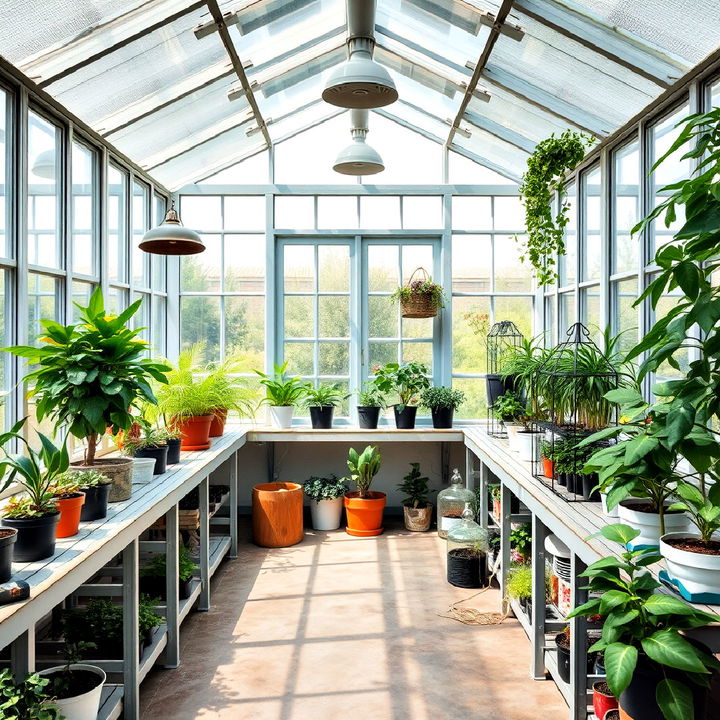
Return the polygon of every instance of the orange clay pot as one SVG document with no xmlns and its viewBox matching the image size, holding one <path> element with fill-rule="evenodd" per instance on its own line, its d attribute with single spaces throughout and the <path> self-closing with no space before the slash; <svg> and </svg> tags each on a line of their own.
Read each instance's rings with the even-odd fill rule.
<svg viewBox="0 0 720 720">
<path fill-rule="evenodd" d="M 211 423 L 209 437 L 219 437 L 223 435 L 228 413 L 227 409 L 216 409 L 213 413 L 213 418 Z"/>
<path fill-rule="evenodd" d="M 181 434 L 181 450 L 204 450 L 210 448 L 210 427 L 214 416 L 209 414 L 204 416 L 195 416 L 182 419 L 173 419 L 172 426 Z"/>
<path fill-rule="evenodd" d="M 286 547 L 299 543 L 303 538 L 303 485 L 285 482 L 257 484 L 252 490 L 252 522 L 254 543 L 264 547 Z"/>
<path fill-rule="evenodd" d="M 544 457 L 542 458 L 543 470 L 545 477 L 551 479 L 554 475 L 554 461 L 548 459 Z"/>
<path fill-rule="evenodd" d="M 386 494 L 381 492 L 369 491 L 365 498 L 360 498 L 356 491 L 345 493 L 344 504 L 346 509 L 347 521 L 346 532 L 353 536 L 362 537 L 377 536 L 383 532 L 383 513 L 386 502 Z"/>
<path fill-rule="evenodd" d="M 82 507 L 85 500 L 85 493 L 78 492 L 67 498 L 57 498 L 57 508 L 60 513 L 59 521 L 56 527 L 56 538 L 64 538 L 76 535 L 78 533 Z"/>
</svg>

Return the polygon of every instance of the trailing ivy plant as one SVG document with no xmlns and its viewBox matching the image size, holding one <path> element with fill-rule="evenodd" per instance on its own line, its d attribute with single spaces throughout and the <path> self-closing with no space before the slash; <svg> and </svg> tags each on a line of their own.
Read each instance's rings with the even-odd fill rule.
<svg viewBox="0 0 720 720">
<path fill-rule="evenodd" d="M 574 169 L 583 158 L 587 147 L 593 142 L 592 138 L 582 133 L 567 130 L 558 137 L 553 135 L 537 144 L 527 163 L 527 169 L 523 175 L 519 192 L 525 207 L 527 236 L 522 250 L 521 261 L 529 261 L 535 269 L 539 286 L 551 284 L 558 276 L 555 267 L 555 256 L 563 254 L 565 250 L 563 236 L 568 220 L 569 203 L 563 198 L 556 215 L 553 208 L 555 192 L 562 192 L 566 172 Z"/>
</svg>

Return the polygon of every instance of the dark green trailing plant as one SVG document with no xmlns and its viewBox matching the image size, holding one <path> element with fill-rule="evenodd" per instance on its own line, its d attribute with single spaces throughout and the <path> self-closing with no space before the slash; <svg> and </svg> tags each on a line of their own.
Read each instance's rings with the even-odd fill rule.
<svg viewBox="0 0 720 720">
<path fill-rule="evenodd" d="M 493 415 L 499 420 L 505 423 L 512 422 L 520 422 L 527 414 L 527 407 L 522 403 L 518 394 L 508 390 L 498 397 L 492 407 Z"/>
<path fill-rule="evenodd" d="M 39 337 L 43 347 L 19 346 L 5 349 L 37 365 L 25 378 L 35 399 L 37 420 L 50 419 L 57 425 L 66 425 L 73 436 L 87 441 L 85 465 L 94 465 L 97 443 L 110 427 L 114 435 L 121 430 L 127 431 L 135 419 L 130 410 L 143 401 L 157 403 L 150 382 L 165 383 L 168 366 L 143 357 L 148 348 L 147 342 L 138 337 L 142 328 L 131 330 L 126 325 L 140 308 L 142 300 L 136 301 L 118 316 L 106 315 L 102 293 L 99 288 L 92 293 L 87 307 L 76 304 L 80 312 L 80 323 L 64 326 L 52 320 L 42 319 L 43 334 Z"/>
<path fill-rule="evenodd" d="M 333 384 L 320 383 L 316 389 L 311 386 L 307 387 L 304 403 L 307 407 L 336 407 L 349 397 L 350 393 L 345 393 L 339 385 Z"/>
<path fill-rule="evenodd" d="M 427 278 L 422 280 L 414 280 L 406 285 L 397 288 L 390 298 L 393 302 L 407 301 L 416 295 L 429 297 L 433 308 L 437 310 L 442 309 L 445 305 L 444 289 L 440 285 L 433 283 L 431 278 Z"/>
<path fill-rule="evenodd" d="M 631 552 L 624 548 L 641 533 L 626 525 L 616 524 L 603 527 L 599 534 L 611 541 L 619 543 L 624 549 L 619 558 L 611 554 L 592 564 L 581 575 L 589 579 L 586 589 L 593 595 L 599 595 L 571 612 L 567 617 L 600 615 L 604 619 L 601 639 L 589 648 L 590 652 L 603 651 L 608 686 L 618 699 L 630 684 L 639 661 L 650 664 L 660 679 L 655 692 L 655 699 L 667 720 L 694 720 L 693 687 L 708 687 L 712 671 L 720 669 L 720 665 L 714 656 L 689 643 L 683 635 L 684 631 L 704 626 L 717 621 L 717 616 L 697 610 L 685 602 L 672 596 L 654 592 L 661 587 L 646 568 L 662 558 L 654 549 L 644 549 Z M 668 677 L 669 670 L 681 672 Z"/>
<path fill-rule="evenodd" d="M 521 564 L 510 569 L 507 580 L 506 587 L 507 596 L 521 601 L 532 597 L 532 570 L 530 566 L 526 564 Z"/>
<path fill-rule="evenodd" d="M 465 393 L 460 390 L 442 386 L 430 387 L 424 390 L 421 395 L 421 405 L 430 409 L 448 409 L 457 410 L 461 404 L 465 401 Z"/>
<path fill-rule="evenodd" d="M 311 386 L 309 382 L 297 376 L 287 376 L 288 360 L 283 365 L 274 365 L 274 375 L 270 376 L 258 370 L 253 371 L 261 377 L 260 382 L 265 388 L 266 396 L 261 402 L 268 405 L 277 407 L 298 405 L 305 397 Z"/>
<path fill-rule="evenodd" d="M 140 568 L 140 576 L 145 577 L 150 577 L 165 578 L 167 570 L 167 558 L 165 553 L 159 553 L 154 555 L 148 564 Z M 195 573 L 197 567 L 186 547 L 181 545 L 179 549 L 178 559 L 179 579 L 184 582 L 191 580 Z"/>
<path fill-rule="evenodd" d="M 310 499 L 318 502 L 324 500 L 329 500 L 344 496 L 348 489 L 345 480 L 341 479 L 334 475 L 327 477 L 322 477 L 314 476 L 304 483 L 304 491 L 306 496 Z"/>
<path fill-rule="evenodd" d="M 432 491 L 428 489 L 429 478 L 422 475 L 419 463 L 410 463 L 411 471 L 404 477 L 402 482 L 397 485 L 398 490 L 405 496 L 401 503 L 408 507 L 416 508 L 427 507 L 430 503 L 428 495 Z"/>
<path fill-rule="evenodd" d="M 50 683 L 49 678 L 42 677 L 37 673 L 30 674 L 24 681 L 16 684 L 10 669 L 2 669 L 0 673 L 0 717 L 4 720 L 62 720 L 62 716 L 56 706 L 52 704 L 53 695 L 48 687 Z"/>
<path fill-rule="evenodd" d="M 555 257 L 565 253 L 563 234 L 568 221 L 569 202 L 563 197 L 559 198 L 560 206 L 556 214 L 553 209 L 556 193 L 562 194 L 567 171 L 573 170 L 583 158 L 587 147 L 593 142 L 592 138 L 582 133 L 567 130 L 557 137 L 553 135 L 537 144 L 527 163 L 527 168 L 522 177 L 519 193 L 525 208 L 526 237 L 520 256 L 521 261 L 529 261 L 534 268 L 539 285 L 548 285 L 556 280 Z"/>
<path fill-rule="evenodd" d="M 354 448 L 350 448 L 348 456 L 347 465 L 351 473 L 350 479 L 355 483 L 359 498 L 366 498 L 374 477 L 380 469 L 381 461 L 381 456 L 378 448 L 371 446 L 367 446 L 360 455 Z"/>
<path fill-rule="evenodd" d="M 395 363 L 388 363 L 374 369 L 375 377 L 374 381 L 380 391 L 386 394 L 396 393 L 399 397 L 401 408 L 416 402 L 419 395 L 431 385 L 428 376 L 428 367 L 424 364 L 415 360 L 401 364 Z"/>
</svg>

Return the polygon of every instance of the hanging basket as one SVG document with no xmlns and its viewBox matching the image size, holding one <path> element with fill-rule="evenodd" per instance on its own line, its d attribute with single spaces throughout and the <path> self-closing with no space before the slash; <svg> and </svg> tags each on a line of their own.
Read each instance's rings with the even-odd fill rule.
<svg viewBox="0 0 720 720">
<path fill-rule="evenodd" d="M 401 313 L 403 318 L 427 318 L 436 317 L 438 313 L 438 305 L 432 291 L 424 292 L 412 292 L 409 298 L 400 297 Z M 405 287 L 411 287 L 416 274 L 422 273 L 422 282 L 430 282 L 431 279 L 423 267 L 419 267 L 414 271 Z"/>
</svg>

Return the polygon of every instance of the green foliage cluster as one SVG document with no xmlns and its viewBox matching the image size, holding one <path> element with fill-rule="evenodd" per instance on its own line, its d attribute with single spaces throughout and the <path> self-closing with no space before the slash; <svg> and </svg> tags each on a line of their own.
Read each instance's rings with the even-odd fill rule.
<svg viewBox="0 0 720 720">
<path fill-rule="evenodd" d="M 351 475 L 350 479 L 355 483 L 359 498 L 366 498 L 374 477 L 380 469 L 381 461 L 381 457 L 380 452 L 377 447 L 371 446 L 367 446 L 360 455 L 354 448 L 350 448 L 348 456 L 347 465 L 350 471 Z"/>
<path fill-rule="evenodd" d="M 530 566 L 526 564 L 521 564 L 510 569 L 507 580 L 506 587 L 507 596 L 519 600 L 524 600 L 532 597 L 532 570 Z"/>
<path fill-rule="evenodd" d="M 274 365 L 274 374 L 270 376 L 258 370 L 254 370 L 260 377 L 260 383 L 265 387 L 266 397 L 261 401 L 265 404 L 276 407 L 297 405 L 305 398 L 310 388 L 310 383 L 297 376 L 290 376 L 286 374 L 288 364 L 287 360 L 283 365 Z"/>
<path fill-rule="evenodd" d="M 359 391 L 358 396 L 358 406 L 363 407 L 385 407 L 386 399 L 384 394 L 373 381 L 368 381 L 363 386 L 362 390 Z"/>
<path fill-rule="evenodd" d="M 512 391 L 507 391 L 499 396 L 493 405 L 492 411 L 494 416 L 499 420 L 503 422 L 517 422 L 522 420 L 527 414 L 527 407 L 522 403 L 519 395 Z"/>
<path fill-rule="evenodd" d="M 422 406 L 432 409 L 448 409 L 457 410 L 462 405 L 465 400 L 465 394 L 463 391 L 444 386 L 428 387 L 422 392 L 420 400 Z"/>
<path fill-rule="evenodd" d="M 0 673 L 0 716 L 5 720 L 62 720 L 63 718 L 56 706 L 52 704 L 52 694 L 48 687 L 50 680 L 35 673 L 28 675 L 24 681 L 16 684 L 9 669 L 2 669 Z"/>
<path fill-rule="evenodd" d="M 67 482 L 81 489 L 95 487 L 102 485 L 110 484 L 112 480 L 102 473 L 92 470 L 72 470 L 59 477 L 55 484 L 60 484 Z"/>
<path fill-rule="evenodd" d="M 588 649 L 592 652 L 603 651 L 608 686 L 617 698 L 628 687 L 639 663 L 650 666 L 660 679 L 654 697 L 667 720 L 690 720 L 694 719 L 693 686 L 708 687 L 711 672 L 719 670 L 720 665 L 714 656 L 689 643 L 683 635 L 684 631 L 716 622 L 716 616 L 695 609 L 686 602 L 671 596 L 654 592 L 661 586 L 646 568 L 662 558 L 653 548 L 622 552 L 620 557 L 608 556 L 590 565 L 580 576 L 588 578 L 587 591 L 596 596 L 571 612 L 567 617 L 600 615 L 603 619 L 602 638 Z M 627 525 L 615 524 L 604 527 L 600 532 L 603 537 L 624 547 L 641 533 Z M 683 678 L 668 677 L 668 670 L 680 670 Z"/>
<path fill-rule="evenodd" d="M 165 553 L 159 553 L 154 555 L 148 564 L 140 568 L 140 576 L 149 577 L 165 578 L 167 570 L 167 557 Z M 180 580 L 185 581 L 192 579 L 196 570 L 196 566 L 187 548 L 182 544 L 179 549 L 178 558 L 179 566 L 179 576 Z"/>
<path fill-rule="evenodd" d="M 524 558 L 529 558 L 531 553 L 532 545 L 532 536 L 531 527 L 529 523 L 524 523 L 512 529 L 510 535 L 510 541 L 511 547 L 517 551 L 518 555 Z"/>
<path fill-rule="evenodd" d="M 525 207 L 525 222 L 527 235 L 520 259 L 531 263 L 535 270 L 539 285 L 548 285 L 556 280 L 555 256 L 565 254 L 563 235 L 568 221 L 569 202 L 562 197 L 556 214 L 553 209 L 555 194 L 562 194 L 566 172 L 575 168 L 585 155 L 586 148 L 591 144 L 592 138 L 582 133 L 567 130 L 557 137 L 553 135 L 537 144 L 527 163 L 527 168 L 522 177 L 519 193 Z"/>
<path fill-rule="evenodd" d="M 141 435 L 128 435 L 123 438 L 123 451 L 127 454 L 134 455 L 137 450 L 147 448 L 155 448 L 163 446 L 167 444 L 168 436 L 168 431 L 163 427 L 155 427 L 148 424 L 142 423 Z"/>
<path fill-rule="evenodd" d="M 425 296 L 430 299 L 432 307 L 437 310 L 442 309 L 445 305 L 445 299 L 443 287 L 435 283 L 429 277 L 423 280 L 415 280 L 398 288 L 389 298 L 393 301 L 407 302 L 414 296 Z"/>
<path fill-rule="evenodd" d="M 342 497 L 347 491 L 346 481 L 343 479 L 339 479 L 334 475 L 327 477 L 312 476 L 309 480 L 304 483 L 304 491 L 306 496 L 310 499 L 318 502 L 322 500 L 328 500 Z"/>
<path fill-rule="evenodd" d="M 338 384 L 320 383 L 316 389 L 311 386 L 307 387 L 304 403 L 307 407 L 336 407 L 349 397 L 350 393 L 345 393 Z"/>
<path fill-rule="evenodd" d="M 421 474 L 419 462 L 410 463 L 411 471 L 404 477 L 402 482 L 397 485 L 397 489 L 406 496 L 401 503 L 411 508 L 427 507 L 430 503 L 428 496 L 430 491 L 428 487 L 429 478 Z"/>
<path fill-rule="evenodd" d="M 375 374 L 374 383 L 382 393 L 387 394 L 395 393 L 399 396 L 401 408 L 416 403 L 419 395 L 430 386 L 427 366 L 423 363 L 415 361 L 410 361 L 401 364 L 395 363 L 388 363 L 374 369 Z"/>
</svg>

